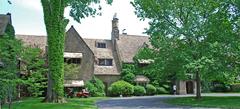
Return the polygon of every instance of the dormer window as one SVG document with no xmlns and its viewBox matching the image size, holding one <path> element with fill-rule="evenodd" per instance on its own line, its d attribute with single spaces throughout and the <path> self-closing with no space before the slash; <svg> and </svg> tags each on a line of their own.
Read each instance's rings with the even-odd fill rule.
<svg viewBox="0 0 240 109">
<path fill-rule="evenodd" d="M 112 66 L 113 64 L 112 63 L 112 59 L 101 59 L 97 60 L 99 61 L 98 65 L 101 66 Z"/>
<path fill-rule="evenodd" d="M 97 42 L 97 48 L 106 48 L 106 43 L 102 42 Z"/>
</svg>

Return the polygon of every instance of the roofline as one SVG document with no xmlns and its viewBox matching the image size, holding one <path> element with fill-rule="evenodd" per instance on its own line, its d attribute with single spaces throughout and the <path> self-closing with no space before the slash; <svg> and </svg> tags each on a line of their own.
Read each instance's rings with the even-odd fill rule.
<svg viewBox="0 0 240 109">
<path fill-rule="evenodd" d="M 104 39 L 98 38 L 100 39 L 96 38 L 83 38 L 81 39 L 93 40 L 104 40 L 111 41 L 111 39 Z"/>
<path fill-rule="evenodd" d="M 45 35 L 36 35 L 24 34 L 17 34 L 14 36 L 27 36 L 40 37 L 48 37 Z"/>
<path fill-rule="evenodd" d="M 94 55 L 95 55 L 91 48 L 90 48 L 84 40 L 76 30 L 73 25 L 68 29 L 68 31 L 66 33 L 69 31 L 70 31 L 71 28 L 75 30 L 74 31 L 78 34 L 77 35 L 83 42 L 88 48 L 88 50 L 89 48 L 92 53 L 94 57 Z"/>
<path fill-rule="evenodd" d="M 137 35 L 125 34 L 119 34 L 119 35 L 123 36 L 127 36 L 140 37 L 150 37 L 147 35 Z"/>
</svg>

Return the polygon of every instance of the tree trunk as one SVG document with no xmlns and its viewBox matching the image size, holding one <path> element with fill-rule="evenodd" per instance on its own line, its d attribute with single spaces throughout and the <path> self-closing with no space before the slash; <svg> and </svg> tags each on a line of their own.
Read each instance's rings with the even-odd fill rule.
<svg viewBox="0 0 240 109">
<path fill-rule="evenodd" d="M 0 109 L 2 109 L 2 101 L 0 97 Z"/>
<path fill-rule="evenodd" d="M 10 94 L 8 98 L 9 99 L 8 104 L 8 109 L 11 109 L 12 102 L 12 98 Z"/>
<path fill-rule="evenodd" d="M 196 89 L 197 87 L 196 94 L 196 99 L 200 99 L 201 97 L 201 83 L 199 71 L 197 71 L 196 74 L 196 86 L 197 84 Z"/>
<path fill-rule="evenodd" d="M 63 87 L 64 81 L 64 60 L 63 56 L 64 50 L 65 32 L 65 28 L 67 24 L 65 21 L 64 16 L 65 0 L 50 0 L 52 1 L 46 0 L 41 0 L 42 6 L 43 6 L 44 18 L 47 34 L 47 38 L 48 50 L 47 54 L 48 58 L 48 69 L 49 67 L 48 76 L 48 84 L 47 95 L 45 99 L 46 102 L 64 103 L 65 102 L 64 97 L 64 85 Z"/>
</svg>

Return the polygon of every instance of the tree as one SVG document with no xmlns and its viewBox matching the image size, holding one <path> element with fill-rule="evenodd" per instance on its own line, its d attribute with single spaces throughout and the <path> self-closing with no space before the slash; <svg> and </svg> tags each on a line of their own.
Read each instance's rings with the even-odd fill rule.
<svg viewBox="0 0 240 109">
<path fill-rule="evenodd" d="M 156 0 L 135 0 L 132 3 L 136 10 L 136 15 L 144 20 L 146 18 L 150 19 L 150 27 L 146 32 L 151 36 L 150 40 L 152 47 L 148 52 L 154 60 L 151 71 L 160 72 L 159 75 L 164 76 L 174 75 L 175 79 L 186 78 L 186 74 L 194 74 L 197 82 L 197 89 L 196 98 L 201 98 L 201 79 L 221 79 L 215 77 L 222 77 L 227 75 L 231 77 L 238 73 L 239 61 L 239 25 L 237 24 L 239 19 L 239 9 L 238 5 L 235 1 L 227 0 L 222 1 L 218 0 L 194 0 L 190 1 L 180 0 L 164 0 L 160 1 Z M 142 55 L 146 56 L 147 52 L 143 52 Z"/>
<path fill-rule="evenodd" d="M 122 66 L 121 79 L 132 84 L 134 84 L 134 81 L 137 70 L 134 64 L 123 64 Z"/>
<path fill-rule="evenodd" d="M 5 33 L 0 39 L 0 61 L 2 64 L 0 67 L 0 88 L 1 86 L 0 93 L 0 104 L 2 104 L 3 101 L 7 101 L 9 105 L 9 109 L 11 109 L 12 100 L 16 91 L 16 86 L 19 82 L 19 80 L 17 77 L 18 67 L 17 69 L 18 62 L 17 58 L 18 58 L 21 51 L 21 43 L 20 41 L 15 39 L 15 32 L 13 26 L 9 24 L 6 29 Z M 0 106 L 1 108 L 1 105 Z"/>
<path fill-rule="evenodd" d="M 45 65 L 45 60 L 42 54 L 41 53 L 41 49 L 39 48 L 37 48 L 23 47 L 21 55 L 21 60 L 20 71 L 25 73 L 24 74 L 24 75 L 19 78 L 22 80 L 22 85 L 26 86 L 27 89 L 31 96 L 38 97 L 36 96 L 42 95 L 42 94 L 44 90 L 42 89 L 46 88 L 47 84 L 46 85 L 47 80 L 46 76 L 47 72 L 47 69 Z"/>
<path fill-rule="evenodd" d="M 49 72 L 48 77 L 48 86 L 47 95 L 45 100 L 48 102 L 53 102 L 60 103 L 64 102 L 64 98 L 63 100 L 64 95 L 63 88 L 64 88 L 63 84 L 64 76 L 64 62 L 63 58 L 65 34 L 65 30 L 67 23 L 68 25 L 68 20 L 64 18 L 64 10 L 67 6 L 71 7 L 70 14 L 74 19 L 75 20 L 79 22 L 82 21 L 79 19 L 83 18 L 97 14 L 99 14 L 92 4 L 99 4 L 101 0 L 84 0 L 86 1 L 78 0 L 41 0 L 42 6 L 43 6 L 44 18 L 47 33 L 48 41 L 47 40 L 48 48 L 48 53 L 47 51 L 48 57 Z M 108 0 L 108 3 L 111 3 L 111 0 Z M 100 5 L 98 9 L 101 9 Z"/>
</svg>

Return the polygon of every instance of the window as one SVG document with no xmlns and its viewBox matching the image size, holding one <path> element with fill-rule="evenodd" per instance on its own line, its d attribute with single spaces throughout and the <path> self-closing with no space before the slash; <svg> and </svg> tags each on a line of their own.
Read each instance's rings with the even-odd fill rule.
<svg viewBox="0 0 240 109">
<path fill-rule="evenodd" d="M 97 43 L 97 48 L 106 48 L 106 43 L 100 42 Z"/>
<path fill-rule="evenodd" d="M 99 66 L 112 66 L 112 59 L 99 59 L 99 64 L 98 62 Z"/>
<path fill-rule="evenodd" d="M 81 58 L 64 58 L 64 62 L 70 64 L 81 64 Z"/>
</svg>

